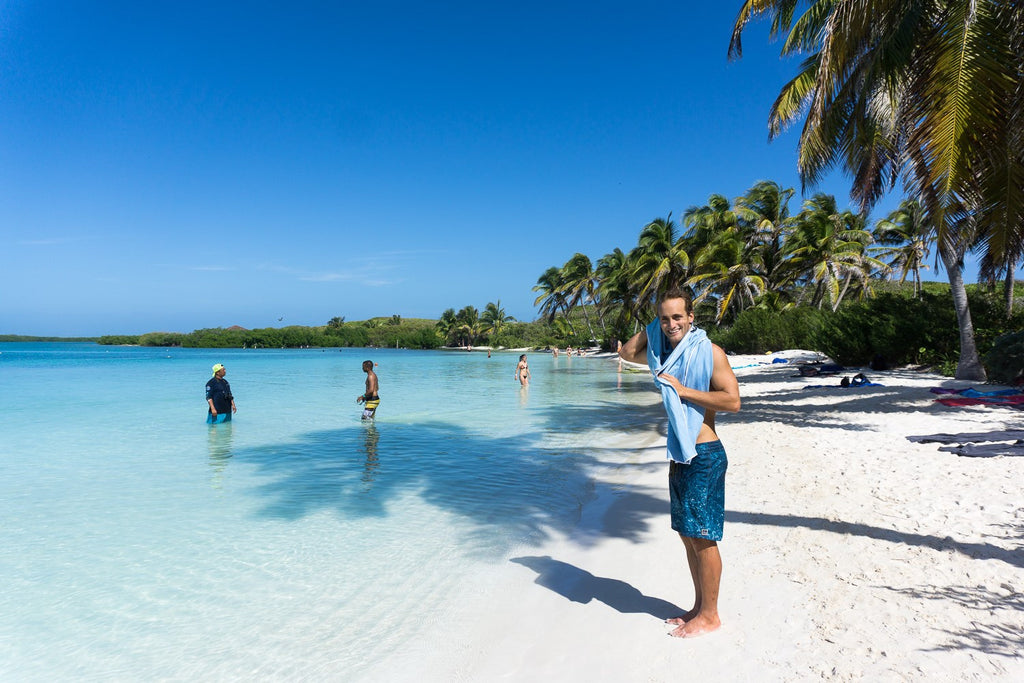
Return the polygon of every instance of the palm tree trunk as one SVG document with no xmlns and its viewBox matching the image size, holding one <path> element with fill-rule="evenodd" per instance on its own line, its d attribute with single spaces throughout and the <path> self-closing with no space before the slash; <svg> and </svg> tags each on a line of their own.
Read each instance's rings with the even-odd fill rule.
<svg viewBox="0 0 1024 683">
<path fill-rule="evenodd" d="M 960 337 L 960 356 L 956 371 L 955 378 L 973 381 L 985 381 L 987 377 L 976 347 L 973 328 L 962 271 L 963 263 L 963 254 L 950 254 L 946 248 L 940 248 L 940 252 L 950 283 L 954 306 L 956 312 Z"/>
<path fill-rule="evenodd" d="M 807 288 L 806 284 L 799 287 L 799 293 L 795 305 L 797 307 L 801 306 L 806 296 Z"/>
<path fill-rule="evenodd" d="M 564 304 L 563 307 L 564 318 L 570 330 L 572 335 L 575 337 L 577 333 L 574 326 L 571 321 L 570 316 L 571 308 L 568 304 Z"/>
<path fill-rule="evenodd" d="M 596 339 L 594 332 L 585 303 L 582 303 L 581 306 L 588 329 L 590 333 L 591 339 Z"/>
<path fill-rule="evenodd" d="M 604 305 L 597 302 L 595 302 L 595 308 L 597 312 L 599 320 L 602 330 L 603 339 L 607 340 L 608 334 L 607 327 L 603 312 Z"/>
<path fill-rule="evenodd" d="M 1014 268 L 1014 264 L 1009 264 L 1007 268 L 1004 284 L 1005 316 L 1008 320 L 1012 316 L 1014 301 L 1014 285 L 1015 281 Z"/>
<path fill-rule="evenodd" d="M 832 311 L 836 312 L 848 289 L 852 280 L 852 275 L 848 273 L 843 288 L 840 293 L 832 307 Z"/>
</svg>

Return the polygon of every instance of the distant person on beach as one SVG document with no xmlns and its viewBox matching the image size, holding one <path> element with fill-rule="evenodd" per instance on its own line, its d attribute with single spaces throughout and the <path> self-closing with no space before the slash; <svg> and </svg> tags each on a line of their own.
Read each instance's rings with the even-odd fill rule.
<svg viewBox="0 0 1024 683">
<path fill-rule="evenodd" d="M 362 363 L 362 370 L 366 373 L 365 390 L 364 394 L 356 398 L 358 404 L 364 404 L 361 420 L 373 419 L 380 400 L 378 393 L 378 378 L 374 370 L 374 362 L 367 360 Z"/>
<path fill-rule="evenodd" d="M 225 367 L 219 363 L 212 366 L 213 376 L 206 384 L 205 393 L 208 406 L 208 415 L 207 422 L 211 424 L 230 421 L 233 413 L 238 411 L 228 382 L 224 378 L 226 371 Z"/>
<path fill-rule="evenodd" d="M 620 358 L 635 363 L 647 363 L 660 390 L 669 420 L 667 443 L 670 462 L 669 477 L 672 528 L 678 532 L 684 544 L 695 593 L 694 607 L 683 616 L 667 621 L 677 627 L 670 634 L 677 637 L 693 637 L 715 630 L 721 625 L 717 607 L 722 566 L 718 543 L 722 538 L 724 518 L 724 491 L 727 457 L 715 431 L 715 416 L 718 411 L 736 412 L 741 408 L 738 383 L 724 351 L 710 342 L 703 330 L 693 327 L 694 314 L 691 298 L 679 289 L 672 289 L 660 298 L 657 306 L 658 318 L 624 344 L 619 351 Z"/>
<path fill-rule="evenodd" d="M 529 384 L 531 376 L 528 366 L 526 354 L 522 354 L 519 358 L 515 374 L 515 378 L 520 382 L 521 386 L 525 386 Z"/>
</svg>

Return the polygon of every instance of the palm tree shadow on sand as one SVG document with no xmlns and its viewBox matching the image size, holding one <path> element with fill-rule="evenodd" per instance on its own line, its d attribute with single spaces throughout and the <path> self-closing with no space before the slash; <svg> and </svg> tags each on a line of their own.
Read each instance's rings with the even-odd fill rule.
<svg viewBox="0 0 1024 683">
<path fill-rule="evenodd" d="M 537 572 L 536 584 L 547 588 L 573 602 L 587 604 L 595 599 L 624 614 L 635 613 L 645 613 L 661 620 L 677 617 L 686 611 L 670 602 L 646 595 L 631 585 L 621 580 L 597 576 L 576 566 L 545 556 L 522 556 L 510 560 Z"/>
</svg>

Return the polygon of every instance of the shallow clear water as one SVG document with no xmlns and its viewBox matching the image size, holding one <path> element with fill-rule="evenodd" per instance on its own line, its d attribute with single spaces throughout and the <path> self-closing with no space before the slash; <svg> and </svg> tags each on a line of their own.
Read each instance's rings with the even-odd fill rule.
<svg viewBox="0 0 1024 683">
<path fill-rule="evenodd" d="M 609 455 L 594 447 L 603 439 L 634 426 L 628 406 L 648 390 L 644 375 L 618 374 L 613 360 L 530 355 L 533 384 L 523 391 L 512 378 L 518 354 L 373 350 L 209 350 L 106 347 L 90 344 L 0 344 L 0 678 L 7 680 L 354 678 L 421 628 L 407 613 L 442 612 L 459 594 L 460 581 L 552 530 L 570 526 L 592 493 L 591 470 Z M 239 409 L 233 423 L 208 427 L 203 387 L 217 361 L 224 364 Z M 361 423 L 355 398 L 363 392 L 362 359 L 379 362 L 381 404 L 374 423 Z"/>
</svg>

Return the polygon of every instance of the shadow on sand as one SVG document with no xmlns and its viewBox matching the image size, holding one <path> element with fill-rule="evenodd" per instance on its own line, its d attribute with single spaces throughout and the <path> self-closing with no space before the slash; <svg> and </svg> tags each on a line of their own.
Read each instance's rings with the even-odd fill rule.
<svg viewBox="0 0 1024 683">
<path fill-rule="evenodd" d="M 1010 594 L 1000 593 L 982 586 L 951 586 L 899 589 L 883 587 L 887 590 L 909 596 L 915 600 L 936 600 L 953 602 L 965 612 L 976 611 L 983 613 L 984 617 L 970 620 L 970 626 L 959 630 L 941 629 L 950 638 L 945 644 L 930 648 L 925 651 L 976 650 L 991 654 L 1017 658 L 1024 649 L 1024 632 L 1014 623 L 992 623 L 992 617 L 1002 614 L 1012 619 L 1013 615 L 1024 611 L 1024 595 L 1014 591 L 1006 583 L 1002 588 L 1008 589 Z"/>
<path fill-rule="evenodd" d="M 545 556 L 525 556 L 514 558 L 510 561 L 525 566 L 538 574 L 534 582 L 576 603 L 587 604 L 596 599 L 623 614 L 645 613 L 664 621 L 679 616 L 686 611 L 672 603 L 658 598 L 647 596 L 629 584 L 621 580 L 597 576 L 573 565 Z"/>
<path fill-rule="evenodd" d="M 864 537 L 893 543 L 930 548 L 937 551 L 950 551 L 960 553 L 979 560 L 997 560 L 1016 567 L 1024 568 L 1024 547 L 1019 546 L 1015 549 L 1006 549 L 995 545 L 983 543 L 964 543 L 948 537 L 941 537 L 910 533 L 858 523 L 838 522 L 820 518 L 766 513 L 756 513 L 726 510 L 725 516 L 726 522 L 787 528 L 803 527 L 812 530 Z"/>
</svg>

